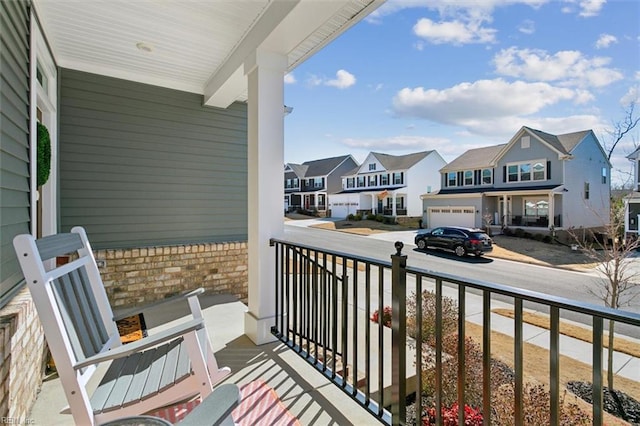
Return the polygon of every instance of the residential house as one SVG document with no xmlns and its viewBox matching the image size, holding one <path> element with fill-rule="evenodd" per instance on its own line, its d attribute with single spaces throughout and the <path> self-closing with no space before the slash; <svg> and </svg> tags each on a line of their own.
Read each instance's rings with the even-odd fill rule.
<svg viewBox="0 0 640 426">
<path fill-rule="evenodd" d="M 342 186 L 341 176 L 359 166 L 356 161 L 350 154 L 334 157 L 310 161 L 299 164 L 288 163 L 285 167 L 285 211 L 291 211 L 300 209 L 313 212 L 323 216 L 327 216 L 327 196 L 331 193 L 338 192 Z"/>
<path fill-rule="evenodd" d="M 333 217 L 346 217 L 350 214 L 365 213 L 379 214 L 397 217 L 421 217 L 422 211 L 421 194 L 436 191 L 440 188 L 440 179 L 437 171 L 446 163 L 437 151 L 432 150 L 402 155 L 393 155 L 371 152 L 360 166 L 343 175 L 342 180 L 342 190 L 329 196 L 329 204 Z"/>
<path fill-rule="evenodd" d="M 440 191 L 423 195 L 425 225 L 431 228 L 444 225 L 455 225 L 481 227 L 490 224 L 515 227 L 560 228 L 580 227 L 597 228 L 608 224 L 610 201 L 610 163 L 593 131 L 589 130 L 559 135 L 555 135 L 523 126 L 508 143 L 469 150 L 455 159 L 440 170 L 442 187 Z"/>
<path fill-rule="evenodd" d="M 633 187 L 631 192 L 624 198 L 625 206 L 625 234 L 638 237 L 640 226 L 639 228 L 640 214 L 640 147 L 626 157 L 633 162 Z"/>
<path fill-rule="evenodd" d="M 232 293 L 249 305 L 245 318 L 246 335 L 258 343 L 273 340 L 275 255 L 268 239 L 284 234 L 281 208 L 284 117 L 284 75 L 373 11 L 382 0 L 284 1 L 187 2 L 175 0 L 142 3 L 106 1 L 78 3 L 43 0 L 0 1 L 1 106 L 0 111 L 0 165 L 2 177 L 0 215 L 0 308 L 3 362 L 1 417 L 25 420 L 42 381 L 44 339 L 12 247 L 13 236 L 24 233 L 47 235 L 84 225 L 98 257 L 106 261 L 103 279 L 115 308 L 146 302 L 201 285 L 211 293 Z M 36 122 L 44 123 L 51 137 L 51 176 L 39 191 L 36 186 Z M 137 273 L 130 273 L 130 264 L 137 264 Z M 193 263 L 194 256 L 206 262 Z"/>
</svg>

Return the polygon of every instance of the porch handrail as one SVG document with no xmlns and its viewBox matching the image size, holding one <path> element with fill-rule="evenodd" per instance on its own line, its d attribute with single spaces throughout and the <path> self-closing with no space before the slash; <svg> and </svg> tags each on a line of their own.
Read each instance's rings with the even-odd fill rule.
<svg viewBox="0 0 640 426">
<path fill-rule="evenodd" d="M 496 295 L 513 299 L 515 317 L 514 328 L 515 424 L 522 424 L 524 379 L 523 370 L 523 309 L 525 302 L 542 305 L 550 310 L 549 362 L 550 418 L 551 424 L 557 424 L 560 418 L 559 351 L 560 310 L 592 317 L 593 424 L 603 424 L 603 344 L 604 322 L 610 320 L 640 328 L 640 314 L 619 310 L 566 298 L 426 269 L 407 266 L 402 243 L 395 243 L 396 251 L 389 262 L 272 238 L 271 245 L 276 246 L 276 323 L 273 333 L 304 357 L 383 423 L 404 424 L 406 420 L 405 396 L 416 391 L 416 413 L 422 413 L 421 393 L 422 344 L 415 344 L 415 356 L 407 348 L 407 340 L 422 342 L 422 327 L 417 327 L 417 336 L 407 336 L 406 302 L 409 289 L 416 298 L 416 324 L 422 323 L 422 291 L 432 284 L 435 288 L 436 324 L 442 323 L 443 287 L 458 288 L 458 390 L 459 420 L 464 421 L 465 392 L 464 348 L 466 312 L 465 300 L 468 294 L 479 294 L 482 299 L 482 335 L 483 413 L 487 422 L 491 417 L 491 385 L 490 381 L 491 345 L 491 300 Z M 341 372 L 336 373 L 336 356 L 328 367 L 325 363 L 326 355 L 321 356 L 309 347 L 315 340 L 311 332 L 307 336 L 297 322 L 307 324 L 315 322 L 326 332 L 323 349 L 337 349 L 340 342 Z M 391 341 L 391 366 L 384 364 L 385 333 L 382 321 L 371 327 L 367 326 L 373 307 L 382 316 L 385 298 L 391 297 L 392 314 Z M 436 423 L 441 426 L 443 337 L 442 327 L 437 327 L 435 339 L 435 376 L 437 392 L 435 396 Z M 408 366 L 416 365 L 415 384 L 407 385 Z M 386 378 L 391 375 L 390 398 L 385 394 Z M 288 333 L 292 325 L 302 332 L 291 339 Z M 373 392 L 370 386 L 375 385 L 373 376 L 377 375 L 377 390 Z M 364 353 L 364 361 L 360 361 L 358 350 Z M 364 377 L 360 380 L 359 369 L 364 370 Z M 299 305 L 305 312 L 295 311 Z M 378 339 L 377 349 L 374 342 L 376 335 Z"/>
</svg>

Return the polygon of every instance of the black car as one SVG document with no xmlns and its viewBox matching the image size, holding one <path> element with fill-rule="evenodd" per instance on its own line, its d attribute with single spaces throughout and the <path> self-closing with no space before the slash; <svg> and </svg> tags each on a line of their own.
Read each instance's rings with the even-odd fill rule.
<svg viewBox="0 0 640 426">
<path fill-rule="evenodd" d="M 415 239 L 415 243 L 418 248 L 423 250 L 429 247 L 453 251 L 456 255 L 461 257 L 467 254 L 473 254 L 476 256 L 480 256 L 484 253 L 492 250 L 492 239 L 481 229 L 452 226 L 445 227 L 438 227 L 416 235 Z"/>
</svg>

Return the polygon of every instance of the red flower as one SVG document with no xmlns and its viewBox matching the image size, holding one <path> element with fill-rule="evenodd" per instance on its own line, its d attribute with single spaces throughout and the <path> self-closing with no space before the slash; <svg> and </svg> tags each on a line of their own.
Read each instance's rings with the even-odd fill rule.
<svg viewBox="0 0 640 426">
<path fill-rule="evenodd" d="M 383 325 L 387 327 L 391 327 L 392 315 L 392 311 L 390 306 L 385 306 L 383 310 L 382 319 L 382 321 Z M 375 310 L 370 319 L 373 322 L 379 323 L 380 321 L 380 315 L 378 310 Z"/>
<path fill-rule="evenodd" d="M 479 409 L 476 409 L 465 404 L 464 411 L 464 422 L 465 426 L 481 426 L 483 423 L 483 416 Z M 454 403 L 450 408 L 444 407 L 442 409 L 442 422 L 444 426 L 457 426 L 458 422 L 458 404 Z M 427 415 L 422 420 L 422 424 L 426 426 L 436 425 L 436 411 L 434 407 L 427 410 Z"/>
</svg>

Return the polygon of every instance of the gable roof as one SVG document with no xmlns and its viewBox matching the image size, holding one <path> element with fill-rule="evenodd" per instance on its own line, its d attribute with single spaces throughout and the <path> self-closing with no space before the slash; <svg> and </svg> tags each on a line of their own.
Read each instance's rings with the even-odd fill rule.
<svg viewBox="0 0 640 426">
<path fill-rule="evenodd" d="M 467 170 L 485 167 L 491 164 L 496 157 L 507 144 L 501 144 L 492 146 L 470 149 L 439 170 L 442 172 L 457 170 Z"/>
<path fill-rule="evenodd" d="M 308 161 L 307 161 L 302 164 L 286 163 L 296 174 L 300 178 L 310 177 L 325 176 L 331 173 L 336 168 L 345 161 L 350 158 L 352 159 L 351 155 L 340 156 Z M 352 161 L 357 164 L 355 160 Z"/>
<path fill-rule="evenodd" d="M 303 178 L 305 175 L 307 168 L 306 166 L 298 164 L 291 163 L 287 163 L 287 165 L 295 175 L 299 177 L 299 178 Z"/>
<path fill-rule="evenodd" d="M 381 153 L 373 152 L 371 153 L 380 163 L 386 170 L 403 170 L 408 169 L 435 151 L 431 150 L 421 152 L 420 152 L 397 156 Z"/>
<path fill-rule="evenodd" d="M 633 152 L 626 156 L 627 159 L 631 160 L 635 160 L 639 158 L 640 158 L 640 147 L 639 147 L 633 151 Z"/>
<path fill-rule="evenodd" d="M 563 156 L 570 156 L 575 147 L 592 131 L 586 130 L 559 135 L 555 135 L 538 130 L 523 126 L 508 143 L 473 149 L 467 151 L 449 163 L 439 171 L 444 172 L 458 170 L 467 170 L 490 166 L 495 164 L 500 157 L 518 140 L 519 135 L 524 132 L 528 133 L 548 146 Z"/>
</svg>

